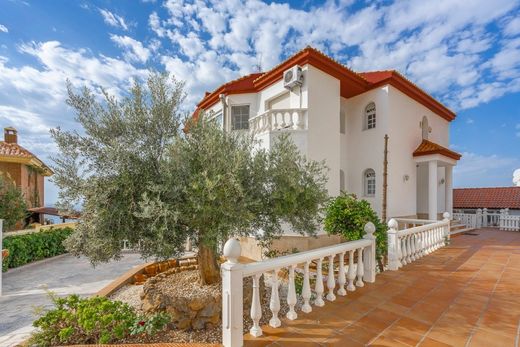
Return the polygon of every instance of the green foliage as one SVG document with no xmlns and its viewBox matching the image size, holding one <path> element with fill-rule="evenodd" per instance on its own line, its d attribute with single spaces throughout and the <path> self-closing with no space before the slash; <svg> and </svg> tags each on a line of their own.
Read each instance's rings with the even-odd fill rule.
<svg viewBox="0 0 520 347">
<path fill-rule="evenodd" d="M 358 200 L 355 195 L 343 193 L 339 196 L 330 200 L 326 208 L 326 216 L 324 222 L 324 228 L 330 234 L 335 234 L 343 236 L 347 240 L 357 240 L 362 238 L 364 234 L 364 227 L 367 222 L 371 222 L 375 225 L 376 245 L 377 257 L 380 262 L 386 254 L 387 246 L 386 236 L 387 238 L 386 228 L 370 205 L 366 200 Z"/>
<path fill-rule="evenodd" d="M 63 243 L 72 233 L 73 229 L 67 227 L 58 229 L 51 228 L 48 230 L 28 234 L 20 235 L 6 236 L 3 241 L 3 248 L 9 250 L 9 255 L 6 260 L 2 263 L 4 272 L 9 268 L 14 268 L 32 262 L 46 258 L 56 256 L 67 252 Z"/>
<path fill-rule="evenodd" d="M 126 304 L 119 301 L 112 301 L 104 297 L 80 298 L 77 294 L 62 298 L 51 295 L 54 307 L 32 323 L 38 330 L 31 338 L 30 345 L 47 346 L 78 344 L 105 344 L 119 341 L 131 335 L 142 334 L 154 334 L 164 329 L 169 321 L 169 316 L 163 313 L 157 314 L 150 317 L 138 317 L 134 310 Z M 136 326 L 142 327 L 136 330 Z"/>
<path fill-rule="evenodd" d="M 170 316 L 166 313 L 160 312 L 149 317 L 141 316 L 137 317 L 131 329 L 131 335 L 138 335 L 142 334 L 153 335 L 160 331 L 164 329 L 171 320 Z"/>
<path fill-rule="evenodd" d="M 3 219 L 3 226 L 4 230 L 12 230 L 18 221 L 23 221 L 27 215 L 27 206 L 23 194 L 19 188 L 7 178 L 0 174 L 0 219 Z"/>
<path fill-rule="evenodd" d="M 210 122 L 199 121 L 188 123 L 189 134 L 184 134 L 181 127 L 183 120 L 178 110 L 182 99 L 182 85 L 174 81 L 172 85 L 166 75 L 151 75 L 148 81 L 148 90 L 136 82 L 129 97 L 120 102 L 105 94 L 105 103 L 99 103 L 90 91 L 85 90 L 79 96 L 69 88 L 69 103 L 76 111 L 78 120 L 84 132 L 64 132 L 58 129 L 52 133 L 60 151 L 56 163 L 54 179 L 61 191 L 61 199 L 65 206 L 83 202 L 82 222 L 67 243 L 67 248 L 75 254 L 86 254 L 93 263 L 118 258 L 121 250 L 120 241 L 126 239 L 133 244 L 140 244 L 142 254 L 146 257 L 167 258 L 183 252 L 185 239 L 189 236 L 204 257 L 199 263 L 202 278 L 207 268 L 218 279 L 218 268 L 214 260 L 217 250 L 217 245 L 226 241 L 230 235 L 256 235 L 260 229 L 264 238 L 274 237 L 282 232 L 282 225 L 288 224 L 302 234 L 314 234 L 319 224 L 319 215 L 326 198 L 324 164 L 306 160 L 287 136 L 280 136 L 269 152 L 259 148 L 251 137 L 241 132 L 225 132 Z"/>
</svg>

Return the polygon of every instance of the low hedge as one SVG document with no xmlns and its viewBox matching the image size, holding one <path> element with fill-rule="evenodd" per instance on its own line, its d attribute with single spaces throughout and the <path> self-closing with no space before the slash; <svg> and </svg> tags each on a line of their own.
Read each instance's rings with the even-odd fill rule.
<svg viewBox="0 0 520 347">
<path fill-rule="evenodd" d="M 3 248 L 9 250 L 9 256 L 2 263 L 2 270 L 6 272 L 8 268 L 14 268 L 39 260 L 59 255 L 67 252 L 62 242 L 73 232 L 73 228 L 68 228 L 52 229 L 29 234 L 8 236 L 3 239 Z"/>
</svg>

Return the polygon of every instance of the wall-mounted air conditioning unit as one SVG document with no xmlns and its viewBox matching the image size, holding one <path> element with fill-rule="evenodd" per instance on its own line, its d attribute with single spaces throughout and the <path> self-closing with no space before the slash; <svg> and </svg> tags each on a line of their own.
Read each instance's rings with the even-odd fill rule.
<svg viewBox="0 0 520 347">
<path fill-rule="evenodd" d="M 284 87 L 288 89 L 291 89 L 296 86 L 301 86 L 303 83 L 303 74 L 302 69 L 300 66 L 296 65 L 285 71 L 284 72 L 283 77 L 284 83 Z"/>
</svg>

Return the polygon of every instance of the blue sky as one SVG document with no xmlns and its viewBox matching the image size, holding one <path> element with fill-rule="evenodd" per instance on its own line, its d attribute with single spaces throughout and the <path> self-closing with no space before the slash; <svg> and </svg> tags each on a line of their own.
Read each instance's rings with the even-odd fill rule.
<svg viewBox="0 0 520 347">
<path fill-rule="evenodd" d="M 211 90 L 226 81 L 255 70 L 259 63 L 265 71 L 308 44 L 320 49 L 357 71 L 397 69 L 455 111 L 459 117 L 452 123 L 451 136 L 452 148 L 464 154 L 455 172 L 455 186 L 511 186 L 513 169 L 520 168 L 520 2 L 511 0 L 357 1 L 352 0 L 271 2 L 232 0 L 210 1 L 205 0 L 79 1 L 58 0 L 46 1 L 0 0 L 0 126 L 16 126 L 19 130 L 21 144 L 45 160 L 56 151 L 47 130 L 56 126 L 74 128 L 73 112 L 65 105 L 65 79 L 70 79 L 75 86 L 87 85 L 97 91 L 102 85 L 115 95 L 121 96 L 134 78 L 144 78 L 147 67 L 168 71 L 185 82 L 188 95 L 186 109 L 190 109 L 206 90 Z M 46 202 L 53 203 L 56 198 L 56 188 L 48 183 Z"/>
</svg>

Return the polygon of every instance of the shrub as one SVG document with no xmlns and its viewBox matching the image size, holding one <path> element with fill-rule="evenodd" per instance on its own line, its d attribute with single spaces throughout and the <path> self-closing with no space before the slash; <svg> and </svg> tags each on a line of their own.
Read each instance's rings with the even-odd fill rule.
<svg viewBox="0 0 520 347">
<path fill-rule="evenodd" d="M 0 171 L 0 219 L 3 219 L 3 224 L 4 230 L 10 230 L 14 228 L 18 222 L 23 221 L 27 214 L 26 210 L 27 208 L 24 196 L 22 192 L 9 177 L 5 177 Z"/>
<path fill-rule="evenodd" d="M 5 237 L 3 241 L 3 248 L 8 249 L 9 255 L 6 260 L 2 263 L 4 272 L 9 268 L 14 268 L 28 263 L 62 254 L 67 252 L 62 242 L 73 232 L 74 229 L 68 228 L 52 229 L 29 234 L 9 236 Z"/>
<path fill-rule="evenodd" d="M 103 344 L 117 342 L 132 335 L 143 334 L 153 334 L 163 329 L 170 320 L 166 314 L 160 313 L 150 317 L 138 316 L 130 306 L 120 301 L 112 301 L 104 297 L 80 298 L 77 294 L 62 298 L 50 295 L 55 307 L 33 322 L 33 326 L 40 329 L 31 337 L 30 345 L 47 346 L 78 344 Z"/>
<path fill-rule="evenodd" d="M 376 229 L 375 233 L 376 237 L 376 256 L 381 267 L 383 258 L 386 254 L 387 246 L 386 235 L 386 228 L 370 205 L 366 200 L 358 200 L 355 195 L 343 193 L 339 196 L 330 200 L 326 208 L 326 216 L 324 222 L 325 230 L 330 234 L 335 234 L 343 236 L 347 240 L 357 240 L 362 238 L 364 234 L 364 227 L 367 222 L 371 222 L 375 225 Z"/>
</svg>

